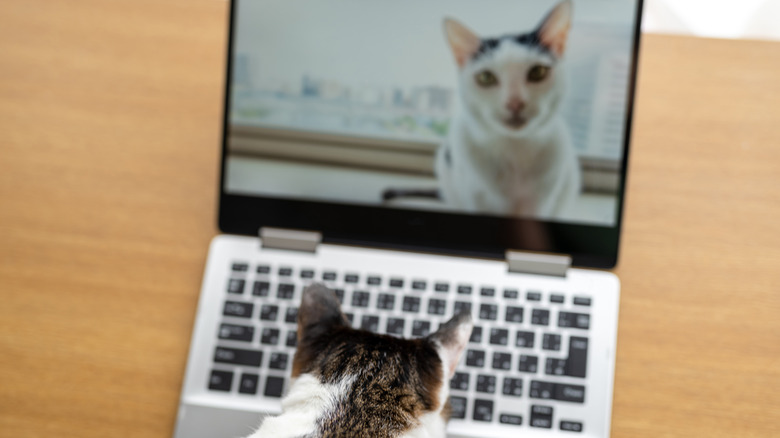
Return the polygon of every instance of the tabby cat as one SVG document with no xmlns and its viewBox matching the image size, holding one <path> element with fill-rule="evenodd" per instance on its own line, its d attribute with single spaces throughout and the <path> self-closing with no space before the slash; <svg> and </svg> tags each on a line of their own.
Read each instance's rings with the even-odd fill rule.
<svg viewBox="0 0 780 438">
<path fill-rule="evenodd" d="M 424 338 L 410 340 L 353 329 L 341 309 L 335 293 L 318 283 L 305 288 L 298 314 L 298 346 L 293 360 L 292 381 L 288 393 L 282 401 L 282 415 L 266 418 L 259 429 L 249 438 L 320 437 L 362 437 L 381 438 L 444 437 L 449 413 L 448 385 L 472 331 L 473 324 L 469 313 L 460 314 L 445 323 L 434 333 Z"/>
</svg>

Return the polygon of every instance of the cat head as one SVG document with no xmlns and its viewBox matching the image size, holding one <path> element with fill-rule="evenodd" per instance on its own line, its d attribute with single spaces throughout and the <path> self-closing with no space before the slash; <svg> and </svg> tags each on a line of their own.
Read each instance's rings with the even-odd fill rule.
<svg viewBox="0 0 780 438">
<path fill-rule="evenodd" d="M 324 286 L 315 284 L 305 289 L 299 310 L 298 329 L 298 347 L 294 357 L 292 375 L 295 381 L 291 386 L 288 397 L 296 397 L 295 392 L 305 385 L 310 386 L 308 395 L 299 394 L 317 411 L 309 436 L 350 436 L 403 437 L 421 428 L 426 429 L 430 436 L 445 436 L 445 428 L 449 413 L 448 394 L 449 382 L 470 336 L 473 325 L 470 314 L 466 313 L 454 317 L 429 336 L 417 339 L 404 339 L 353 329 L 342 312 L 336 295 Z M 312 402 L 319 397 L 324 403 Z"/>
<path fill-rule="evenodd" d="M 523 137 L 544 124 L 555 114 L 561 100 L 565 86 L 561 63 L 564 54 L 572 16 L 572 0 L 564 0 L 553 9 L 533 32 L 490 38 L 482 38 L 454 19 L 445 19 L 444 25 L 445 33 L 459 69 L 460 90 L 466 108 L 477 122 L 496 132 L 513 137 Z"/>
</svg>

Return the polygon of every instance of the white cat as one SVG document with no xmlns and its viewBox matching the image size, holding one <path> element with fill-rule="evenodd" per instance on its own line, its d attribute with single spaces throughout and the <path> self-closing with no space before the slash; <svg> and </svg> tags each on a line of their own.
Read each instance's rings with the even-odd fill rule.
<svg viewBox="0 0 780 438">
<path fill-rule="evenodd" d="M 435 170 L 440 186 L 440 196 L 449 206 L 470 212 L 549 219 L 563 216 L 580 192 L 581 179 L 577 156 L 572 147 L 567 127 L 561 117 L 560 110 L 565 90 L 565 73 L 563 69 L 563 58 L 572 16 L 572 1 L 566 0 L 557 5 L 534 32 L 490 38 L 481 38 L 454 19 L 445 19 L 445 32 L 459 69 L 458 74 L 462 108 L 452 120 L 447 139 L 437 151 Z"/>
</svg>

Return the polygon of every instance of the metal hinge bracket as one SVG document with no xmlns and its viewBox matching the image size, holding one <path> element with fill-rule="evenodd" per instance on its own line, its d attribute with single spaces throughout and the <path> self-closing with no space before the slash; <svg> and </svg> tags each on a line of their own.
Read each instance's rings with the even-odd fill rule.
<svg viewBox="0 0 780 438">
<path fill-rule="evenodd" d="M 265 227 L 260 227 L 259 234 L 263 248 L 281 249 L 295 251 L 309 252 L 314 253 L 322 240 L 322 234 L 318 232 Z"/>
</svg>

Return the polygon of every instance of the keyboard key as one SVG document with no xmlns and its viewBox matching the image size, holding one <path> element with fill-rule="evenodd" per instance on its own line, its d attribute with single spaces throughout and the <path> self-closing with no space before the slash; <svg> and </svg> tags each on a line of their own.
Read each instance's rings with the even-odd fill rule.
<svg viewBox="0 0 780 438">
<path fill-rule="evenodd" d="M 395 302 L 395 295 L 383 293 L 379 294 L 376 307 L 383 310 L 393 310 Z"/>
<path fill-rule="evenodd" d="M 404 283 L 403 279 L 396 278 L 392 278 L 389 282 L 390 287 L 397 288 L 402 288 L 404 287 Z"/>
<path fill-rule="evenodd" d="M 252 294 L 255 296 L 266 297 L 269 295 L 270 287 L 270 283 L 266 281 L 255 281 L 253 287 Z"/>
<path fill-rule="evenodd" d="M 450 388 L 456 390 L 468 391 L 469 385 L 470 376 L 468 373 L 456 372 L 450 382 Z"/>
<path fill-rule="evenodd" d="M 217 347 L 214 356 L 214 361 L 220 363 L 225 363 L 239 365 L 243 365 L 259 367 L 262 360 L 262 352 L 260 351 L 221 347 Z"/>
<path fill-rule="evenodd" d="M 516 289 L 505 289 L 504 292 L 504 298 L 511 299 L 518 299 L 519 295 L 519 291 Z"/>
<path fill-rule="evenodd" d="M 529 355 L 521 355 L 519 359 L 518 367 L 518 371 L 522 372 L 531 373 L 537 373 L 538 369 L 538 357 Z"/>
<path fill-rule="evenodd" d="M 337 273 L 333 271 L 324 271 L 322 275 L 322 279 L 325 281 L 335 281 L 337 277 Z"/>
<path fill-rule="evenodd" d="M 492 328 L 490 332 L 490 336 L 489 343 L 493 345 L 507 345 L 508 341 L 509 331 L 506 329 Z"/>
<path fill-rule="evenodd" d="M 476 399 L 474 402 L 473 417 L 474 421 L 491 422 L 493 417 L 493 401 L 489 400 Z"/>
<path fill-rule="evenodd" d="M 254 332 L 254 327 L 248 326 L 229 324 L 222 323 L 220 327 L 218 337 L 221 339 L 246 342 L 250 342 L 253 340 Z"/>
<path fill-rule="evenodd" d="M 521 307 L 511 306 L 507 306 L 505 316 L 505 320 L 508 322 L 523 323 L 524 309 L 525 308 Z"/>
<path fill-rule="evenodd" d="M 466 361 L 467 366 L 476 367 L 480 367 L 478 368 L 484 367 L 485 363 L 485 352 L 480 350 L 467 350 Z"/>
<path fill-rule="evenodd" d="M 526 295 L 526 300 L 529 301 L 541 301 L 542 296 L 540 292 L 533 291 L 529 291 Z"/>
<path fill-rule="evenodd" d="M 229 279 L 228 285 L 227 292 L 233 294 L 242 294 L 245 286 L 245 280 L 241 279 Z"/>
<path fill-rule="evenodd" d="M 289 307 L 286 309 L 285 316 L 285 322 L 290 323 L 297 323 L 298 309 L 299 311 L 298 307 Z"/>
<path fill-rule="evenodd" d="M 526 348 L 533 348 L 535 341 L 535 333 L 526 331 L 517 331 L 516 344 L 517 347 Z"/>
<path fill-rule="evenodd" d="M 359 277 L 357 274 L 351 273 L 350 274 L 346 274 L 345 277 L 344 281 L 347 283 L 358 283 L 359 281 Z"/>
<path fill-rule="evenodd" d="M 280 337 L 280 330 L 272 328 L 264 328 L 261 334 L 261 343 L 268 345 L 277 345 L 279 341 Z"/>
<path fill-rule="evenodd" d="M 575 432 L 583 432 L 583 426 L 582 422 L 580 422 L 561 420 L 559 428 L 564 431 Z"/>
<path fill-rule="evenodd" d="M 508 353 L 495 352 L 493 355 L 492 368 L 502 370 L 509 370 L 511 367 L 512 355 Z"/>
<path fill-rule="evenodd" d="M 354 314 L 349 312 L 345 312 L 344 314 L 348 321 L 351 326 L 354 322 Z"/>
<path fill-rule="evenodd" d="M 551 294 L 550 297 L 550 302 L 553 303 L 557 304 L 561 304 L 565 302 L 565 298 L 564 295 L 560 294 Z"/>
<path fill-rule="evenodd" d="M 422 337 L 427 336 L 430 332 L 430 322 L 424 321 L 414 320 L 412 327 L 412 336 L 418 337 Z"/>
<path fill-rule="evenodd" d="M 498 307 L 497 305 L 489 304 L 481 304 L 479 314 L 479 318 L 485 320 L 497 320 Z"/>
<path fill-rule="evenodd" d="M 386 332 L 389 334 L 399 336 L 403 336 L 404 332 L 405 324 L 405 320 L 401 318 L 388 318 L 387 323 L 387 327 Z"/>
<path fill-rule="evenodd" d="M 554 375 L 558 376 L 565 375 L 566 365 L 567 360 L 556 358 L 548 358 L 546 361 L 545 374 L 550 375 Z"/>
<path fill-rule="evenodd" d="M 344 289 L 336 288 L 338 289 L 334 289 L 334 293 L 341 304 L 343 304 L 344 303 L 345 291 Z"/>
<path fill-rule="evenodd" d="M 505 378 L 504 380 L 502 392 L 504 395 L 516 397 L 522 397 L 523 381 L 522 379 L 512 378 Z"/>
<path fill-rule="evenodd" d="M 587 297 L 575 296 L 573 300 L 573 304 L 579 306 L 591 306 L 591 298 Z"/>
<path fill-rule="evenodd" d="M 363 291 L 354 291 L 351 302 L 353 307 L 360 307 L 364 308 L 369 306 L 370 296 L 369 292 Z"/>
<path fill-rule="evenodd" d="M 369 276 L 366 281 L 368 285 L 376 286 L 381 285 L 381 277 L 377 276 Z"/>
<path fill-rule="evenodd" d="M 536 399 L 549 399 L 568 402 L 579 403 L 584 403 L 585 395 L 585 387 L 581 385 L 576 385 L 561 383 L 557 383 L 538 381 L 531 381 L 529 397 Z"/>
<path fill-rule="evenodd" d="M 549 320 L 550 314 L 549 310 L 543 309 L 533 309 L 532 314 L 532 318 L 531 323 L 534 325 L 546 326 L 549 325 Z"/>
<path fill-rule="evenodd" d="M 482 339 L 482 335 L 483 329 L 481 326 L 474 326 L 471 334 L 469 342 L 474 343 L 481 343 Z"/>
<path fill-rule="evenodd" d="M 417 313 L 420 309 L 420 297 L 405 296 L 404 298 L 402 307 L 403 311 L 410 313 Z"/>
<path fill-rule="evenodd" d="M 548 406 L 531 405 L 530 422 L 531 427 L 541 428 L 552 429 L 553 408 Z"/>
<path fill-rule="evenodd" d="M 288 267 L 280 267 L 278 271 L 278 275 L 284 277 L 288 277 L 292 275 L 292 268 Z"/>
<path fill-rule="evenodd" d="M 231 301 L 226 301 L 224 306 L 223 313 L 224 316 L 231 316 L 245 318 L 250 318 L 253 312 L 254 305 L 251 303 L 247 303 Z"/>
<path fill-rule="evenodd" d="M 466 415 L 467 407 L 467 399 L 463 397 L 454 396 L 450 396 L 451 418 L 456 419 L 465 419 Z"/>
<path fill-rule="evenodd" d="M 467 285 L 459 285 L 457 288 L 457 293 L 460 294 L 471 294 L 472 292 L 472 287 Z"/>
<path fill-rule="evenodd" d="M 491 375 L 477 375 L 476 391 L 479 392 L 492 394 L 495 393 L 496 387 L 496 377 Z"/>
<path fill-rule="evenodd" d="M 303 269 L 305 270 L 301 270 L 300 275 L 301 278 L 304 279 L 313 279 L 315 274 L 314 271 L 315 270 L 307 269 Z"/>
<path fill-rule="evenodd" d="M 588 338 L 572 336 L 569 341 L 568 358 L 567 358 L 565 375 L 573 377 L 585 378 L 587 369 Z"/>
<path fill-rule="evenodd" d="M 209 380 L 208 387 L 210 390 L 221 391 L 229 392 L 231 389 L 234 373 L 227 371 L 212 370 Z"/>
<path fill-rule="evenodd" d="M 256 374 L 250 374 L 244 373 L 241 377 L 238 392 L 244 394 L 251 394 L 253 395 L 257 393 L 259 376 Z"/>
<path fill-rule="evenodd" d="M 256 272 L 259 274 L 269 274 L 271 270 L 270 266 L 266 265 L 258 265 L 256 269 Z"/>
<path fill-rule="evenodd" d="M 581 385 L 577 385 L 561 383 L 555 384 L 555 390 L 554 399 L 560 401 L 579 403 L 584 403 L 585 399 L 585 387 Z"/>
<path fill-rule="evenodd" d="M 289 359 L 288 354 L 284 353 L 272 353 L 270 358 L 268 367 L 271 369 L 281 370 L 285 370 L 287 368 L 288 360 Z"/>
<path fill-rule="evenodd" d="M 422 291 L 426 290 L 428 284 L 424 281 L 418 280 L 412 282 L 412 288 L 413 290 Z"/>
<path fill-rule="evenodd" d="M 454 305 L 454 309 L 453 314 L 456 315 L 466 312 L 467 313 L 471 313 L 472 305 L 472 303 L 468 302 L 457 301 Z"/>
<path fill-rule="evenodd" d="M 555 384 L 550 382 L 535 381 L 531 381 L 529 395 L 530 398 L 539 399 L 553 399 L 555 388 Z"/>
<path fill-rule="evenodd" d="M 379 321 L 379 317 L 371 315 L 364 315 L 361 320 L 361 329 L 373 332 L 378 332 Z"/>
<path fill-rule="evenodd" d="M 448 292 L 449 290 L 449 284 L 440 282 L 437 282 L 434 287 L 434 290 L 437 292 Z"/>
<path fill-rule="evenodd" d="M 428 301 L 428 313 L 435 315 L 444 315 L 446 311 L 446 301 L 439 299 L 433 298 Z"/>
<path fill-rule="evenodd" d="M 293 348 L 297 347 L 297 331 L 293 330 L 287 332 L 286 340 L 285 345 Z"/>
<path fill-rule="evenodd" d="M 519 426 L 522 425 L 522 416 L 516 415 L 504 414 L 500 414 L 499 419 L 500 423 L 504 424 L 515 425 Z"/>
<path fill-rule="evenodd" d="M 246 272 L 248 269 L 248 263 L 238 262 L 237 263 L 233 263 L 231 267 L 232 271 L 237 272 Z"/>
<path fill-rule="evenodd" d="M 279 310 L 279 306 L 275 305 L 268 305 L 268 304 L 261 307 L 260 315 L 260 319 L 266 321 L 274 321 L 278 318 Z"/>
<path fill-rule="evenodd" d="M 560 351 L 561 347 L 561 335 L 555 334 L 544 334 L 543 337 L 542 349 L 550 351 Z"/>
<path fill-rule="evenodd" d="M 280 299 L 292 299 L 294 295 L 295 289 L 295 285 L 288 283 L 281 283 L 278 285 L 277 296 Z"/>
<path fill-rule="evenodd" d="M 284 378 L 272 376 L 269 376 L 266 381 L 264 393 L 265 396 L 279 398 L 282 396 L 284 384 Z"/>
<path fill-rule="evenodd" d="M 590 317 L 588 314 L 568 312 L 560 311 L 558 321 L 558 326 L 565 328 L 574 328 L 588 330 L 590 323 Z"/>
<path fill-rule="evenodd" d="M 480 291 L 481 296 L 484 296 L 491 297 L 495 296 L 495 288 L 489 287 L 482 287 Z"/>
</svg>

